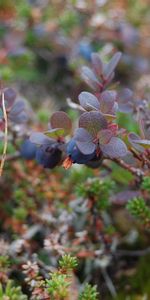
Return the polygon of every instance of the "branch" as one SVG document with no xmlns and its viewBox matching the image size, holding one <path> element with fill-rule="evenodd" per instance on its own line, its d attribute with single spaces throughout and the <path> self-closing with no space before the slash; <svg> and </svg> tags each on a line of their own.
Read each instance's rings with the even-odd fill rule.
<svg viewBox="0 0 150 300">
<path fill-rule="evenodd" d="M 5 161 L 12 161 L 17 159 L 21 157 L 20 152 L 18 151 L 13 154 L 9 154 L 5 156 Z M 0 160 L 2 160 L 2 157 L 0 157 Z"/>
<path fill-rule="evenodd" d="M 123 168 L 127 170 L 135 176 L 136 176 L 141 179 L 142 179 L 142 178 L 145 174 L 141 169 L 137 168 L 134 167 L 129 165 L 121 159 L 115 158 L 111 160 L 115 162 Z"/>
</svg>

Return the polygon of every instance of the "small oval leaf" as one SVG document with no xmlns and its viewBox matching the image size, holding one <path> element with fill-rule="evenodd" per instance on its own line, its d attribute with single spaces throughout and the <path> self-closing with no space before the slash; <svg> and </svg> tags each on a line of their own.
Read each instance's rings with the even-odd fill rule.
<svg viewBox="0 0 150 300">
<path fill-rule="evenodd" d="M 100 83 L 94 73 L 91 69 L 85 66 L 82 67 L 81 75 L 85 82 L 93 89 L 97 91 L 99 91 L 100 87 Z"/>
<path fill-rule="evenodd" d="M 120 59 L 122 55 L 121 52 L 118 52 L 114 54 L 112 58 L 106 66 L 104 70 L 104 76 L 107 80 L 109 78 L 115 69 L 117 65 L 118 64 Z"/>
<path fill-rule="evenodd" d="M 80 93 L 78 98 L 79 98 L 80 105 L 86 110 L 90 111 L 94 109 L 95 110 L 99 110 L 100 108 L 100 104 L 97 98 L 92 93 L 86 92 L 82 92 Z"/>
<path fill-rule="evenodd" d="M 102 129 L 107 128 L 107 121 L 105 117 L 99 112 L 95 112 L 93 111 L 91 112 L 86 112 L 81 115 L 79 121 L 79 127 L 84 128 L 94 137 L 96 137 L 98 132 Z"/>
<path fill-rule="evenodd" d="M 114 137 L 112 137 L 109 143 L 104 145 L 101 145 L 100 147 L 104 155 L 109 156 L 107 157 L 113 158 L 124 157 L 127 153 L 127 148 L 125 144 L 121 139 Z"/>
<path fill-rule="evenodd" d="M 50 120 L 51 128 L 62 128 L 66 130 L 67 131 L 71 130 L 72 126 L 72 124 L 71 120 L 67 114 L 65 112 L 61 111 L 57 111 L 51 116 Z"/>
<path fill-rule="evenodd" d="M 97 53 L 92 53 L 91 57 L 92 61 L 92 64 L 94 71 L 99 78 L 102 74 L 103 72 L 103 65 L 102 61 Z"/>
</svg>

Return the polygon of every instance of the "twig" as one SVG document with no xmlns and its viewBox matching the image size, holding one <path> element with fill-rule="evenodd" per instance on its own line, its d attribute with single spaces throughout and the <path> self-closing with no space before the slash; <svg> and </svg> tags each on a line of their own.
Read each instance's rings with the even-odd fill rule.
<svg viewBox="0 0 150 300">
<path fill-rule="evenodd" d="M 141 178 L 145 175 L 143 171 L 139 169 L 129 165 L 121 159 L 115 158 L 111 161 L 114 161 L 115 162 L 123 168 L 127 170 L 133 174 L 133 175 L 139 177 L 137 178 L 143 179 Z"/>
<path fill-rule="evenodd" d="M 7 114 L 5 106 L 4 92 L 2 90 L 2 106 L 4 118 L 5 123 L 4 138 L 4 143 L 3 152 L 0 165 L 0 178 L 2 175 L 3 170 L 6 157 L 7 147 L 8 139 L 7 141 L 8 135 L 8 123 Z"/>
<path fill-rule="evenodd" d="M 12 161 L 18 159 L 20 156 L 21 158 L 20 152 L 18 151 L 13 154 L 10 154 L 6 155 L 5 160 L 8 161 Z M 2 157 L 0 157 L 0 160 L 2 160 Z"/>
</svg>

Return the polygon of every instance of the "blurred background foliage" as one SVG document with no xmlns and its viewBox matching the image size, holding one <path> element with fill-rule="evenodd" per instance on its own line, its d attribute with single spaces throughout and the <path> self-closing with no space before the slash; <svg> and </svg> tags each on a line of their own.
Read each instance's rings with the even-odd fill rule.
<svg viewBox="0 0 150 300">
<path fill-rule="evenodd" d="M 150 182 L 148 176 L 142 183 L 138 192 L 133 189 L 134 183 L 134 178 L 128 171 L 124 170 L 113 162 L 97 170 L 86 167 L 74 166 L 69 172 L 57 167 L 55 171 L 44 170 L 34 162 L 27 162 L 20 159 L 6 162 L 4 175 L 0 182 L 0 280 L 6 289 L 0 288 L 0 299 L 26 299 L 25 293 L 31 299 L 47 299 L 34 297 L 32 293 L 33 287 L 26 283 L 21 267 L 22 263 L 33 260 L 40 265 L 40 274 L 45 280 L 49 271 L 46 266 L 56 268 L 58 259 L 62 254 L 70 252 L 79 258 L 79 264 L 73 276 L 73 283 L 78 291 L 87 282 L 97 287 L 100 297 L 95 290 L 87 286 L 87 291 L 91 290 L 92 299 L 145 300 L 150 298 L 149 241 L 149 226 L 150 222 L 149 203 Z M 116 50 L 122 51 L 123 57 L 117 69 L 116 78 L 121 87 L 130 87 L 140 99 L 142 97 L 149 98 L 150 84 L 150 11 L 149 0 L 96 0 L 90 1 L 78 0 L 0 0 L 0 78 L 6 85 L 15 87 L 22 97 L 27 99 L 31 114 L 30 127 L 38 129 L 45 129 L 50 116 L 56 109 L 66 109 L 75 122 L 77 113 L 68 107 L 66 98 L 70 98 L 73 102 L 77 102 L 78 93 L 87 88 L 80 77 L 80 69 L 83 64 L 90 65 L 91 53 L 97 51 L 107 61 Z M 129 131 L 139 132 L 138 126 L 133 120 L 131 115 L 125 116 L 121 112 L 118 116 L 118 123 Z M 8 154 L 13 154 L 20 145 L 9 142 Z M 135 211 L 133 202 L 126 205 L 128 200 L 134 198 L 140 209 Z M 22 291 L 18 288 L 12 288 L 12 282 L 5 286 L 8 279 L 14 280 L 16 285 L 21 287 Z M 96 201 L 96 212 L 92 210 L 92 201 Z M 74 300 L 79 298 L 75 297 L 58 299 Z M 84 291 L 79 299 L 86 300 Z M 96 226 L 100 233 L 100 237 L 96 236 Z M 95 223 L 94 216 L 97 220 L 98 213 L 99 222 Z M 142 198 L 148 200 L 144 205 Z M 14 292 L 14 298 L 10 297 Z M 1 142 L 0 151 L 3 147 Z"/>
</svg>

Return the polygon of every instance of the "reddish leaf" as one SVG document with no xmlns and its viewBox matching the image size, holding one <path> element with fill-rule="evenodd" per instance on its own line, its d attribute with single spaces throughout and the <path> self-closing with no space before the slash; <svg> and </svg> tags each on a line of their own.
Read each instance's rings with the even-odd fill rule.
<svg viewBox="0 0 150 300">
<path fill-rule="evenodd" d="M 61 111 L 59 111 L 55 112 L 51 117 L 50 122 L 52 128 L 64 128 L 66 131 L 71 130 L 72 124 L 71 120 L 65 112 Z"/>
</svg>

